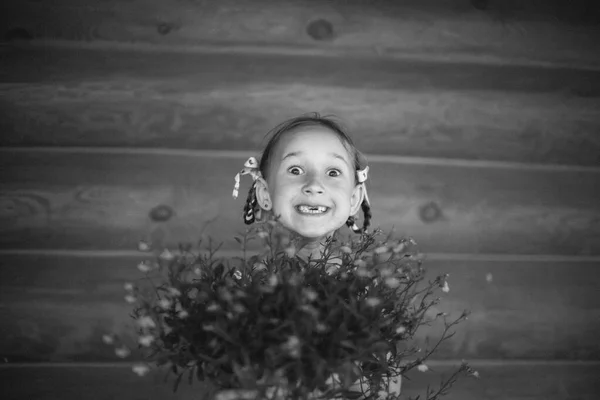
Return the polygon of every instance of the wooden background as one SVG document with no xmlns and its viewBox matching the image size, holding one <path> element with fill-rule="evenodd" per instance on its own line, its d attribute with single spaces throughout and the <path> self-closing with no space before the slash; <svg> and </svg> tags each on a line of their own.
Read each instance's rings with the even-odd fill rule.
<svg viewBox="0 0 600 400">
<path fill-rule="evenodd" d="M 463 358 L 477 365 L 485 379 L 459 384 L 451 398 L 482 399 L 528 398 L 593 399 L 600 391 L 596 378 L 600 373 L 600 69 L 588 67 L 600 59 L 576 36 L 573 42 L 535 42 L 535 33 L 510 35 L 533 23 L 507 24 L 507 14 L 496 11 L 472 30 L 508 30 L 505 42 L 480 40 L 479 47 L 468 53 L 455 42 L 430 35 L 409 43 L 380 10 L 359 4 L 326 6 L 297 1 L 283 10 L 271 3 L 254 12 L 247 2 L 146 2 L 103 2 L 100 6 L 61 0 L 51 9 L 38 2 L 10 2 L 0 18 L 6 41 L 0 48 L 0 352 L 3 382 L 22 382 L 27 386 L 1 385 L 10 398 L 195 398 L 191 388 L 173 396 L 158 382 L 144 386 L 129 376 L 100 337 L 108 330 L 126 333 L 130 325 L 122 283 L 138 278 L 137 264 L 144 256 L 135 250 L 140 238 L 168 247 L 207 235 L 224 241 L 224 254 L 235 254 L 234 232 L 245 229 L 240 216 L 244 199 L 231 199 L 233 177 L 248 156 L 258 154 L 266 131 L 284 119 L 311 111 L 337 115 L 349 129 L 359 148 L 368 155 L 372 172 L 369 184 L 376 226 L 414 237 L 427 257 L 425 265 L 431 274 L 450 273 L 451 290 L 439 308 L 454 315 L 469 308 L 471 317 L 439 352 L 432 378 Z M 322 16 L 343 28 L 333 42 L 316 42 L 301 32 L 309 19 Z M 424 376 L 416 376 L 406 393 L 425 390 Z M 500 49 L 505 52 L 501 62 L 492 62 L 483 49 Z M 437 16 L 444 29 L 465 24 Z M 382 43 L 389 47 L 383 54 L 364 50 Z M 440 62 L 440 52 L 425 52 L 433 43 L 449 57 Z M 411 57 L 403 57 L 389 45 L 410 50 Z M 408 9 L 421 19 L 423 10 Z"/>
</svg>

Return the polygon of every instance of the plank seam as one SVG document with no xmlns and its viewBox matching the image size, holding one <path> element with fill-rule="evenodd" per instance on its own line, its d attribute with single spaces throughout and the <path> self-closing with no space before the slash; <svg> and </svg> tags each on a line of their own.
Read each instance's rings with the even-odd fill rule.
<svg viewBox="0 0 600 400">
<path fill-rule="evenodd" d="M 481 254 L 459 253 L 422 253 L 424 261 L 465 261 L 498 262 L 558 262 L 589 263 L 600 263 L 600 255 L 578 256 L 539 254 Z M 80 250 L 58 249 L 0 249 L 0 256 L 47 256 L 81 258 L 138 258 L 154 256 L 154 253 L 147 253 L 131 250 Z M 216 257 L 224 257 L 228 258 L 242 255 L 242 252 L 237 250 L 223 250 L 216 253 Z M 249 249 L 248 256 L 258 253 Z M 172 252 L 176 254 L 177 250 Z"/>
<path fill-rule="evenodd" d="M 71 147 L 0 147 L 0 154 L 25 153 L 71 154 L 75 153 L 86 154 L 96 154 L 140 156 L 161 156 L 222 159 L 226 158 L 244 160 L 251 156 L 257 156 L 253 152 L 230 150 L 199 150 L 154 148 L 100 147 L 90 147 L 75 146 Z M 600 173 L 600 167 L 571 165 L 527 163 L 503 161 L 457 159 L 371 154 L 365 154 L 367 160 L 372 163 L 434 166 L 468 168 L 508 169 L 559 172 L 575 172 Z"/>
<path fill-rule="evenodd" d="M 354 47 L 346 46 L 342 47 L 299 45 L 292 45 L 288 43 L 272 44 L 213 43 L 189 45 L 139 43 L 127 43 L 102 40 L 95 40 L 91 42 L 83 42 L 55 39 L 38 39 L 27 42 L 27 45 L 13 44 L 9 46 L 16 48 L 27 48 L 31 47 L 44 48 L 131 51 L 151 53 L 208 54 L 254 54 L 288 56 L 339 57 L 376 57 L 383 59 L 402 61 L 419 61 L 437 63 L 456 63 L 478 65 L 535 67 L 553 69 L 574 69 L 584 71 L 600 71 L 600 65 L 596 62 L 586 62 L 580 61 L 575 67 L 572 62 L 549 61 L 502 56 L 491 54 L 470 54 L 464 51 L 439 51 L 433 50 L 427 53 L 404 48 L 385 47 Z"/>
</svg>

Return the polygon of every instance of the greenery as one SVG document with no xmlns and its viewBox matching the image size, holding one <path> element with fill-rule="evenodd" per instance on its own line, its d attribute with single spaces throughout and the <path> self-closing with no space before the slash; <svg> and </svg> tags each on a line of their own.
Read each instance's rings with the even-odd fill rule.
<svg viewBox="0 0 600 400">
<path fill-rule="evenodd" d="M 337 235 L 326 242 L 320 259 L 303 259 L 296 254 L 297 241 L 292 238 L 273 220 L 236 237 L 241 246 L 241 257 L 222 259 L 216 257 L 218 250 L 209 241 L 206 251 L 195 252 L 190 246 L 181 246 L 176 253 L 163 249 L 154 260 L 141 263 L 138 267 L 145 275 L 137 284 L 126 283 L 127 299 L 133 306 L 132 316 L 136 322 L 138 343 L 148 361 L 133 368 L 141 376 L 152 367 L 162 367 L 175 377 L 175 391 L 182 379 L 207 381 L 217 388 L 216 398 L 220 400 L 266 398 L 289 399 L 324 398 L 351 398 L 395 399 L 400 397 L 401 377 L 411 370 L 427 371 L 427 362 L 442 342 L 453 336 L 450 330 L 467 317 L 467 312 L 450 321 L 443 312 L 428 318 L 427 312 L 441 301 L 436 292 L 449 290 L 446 274 L 426 281 L 421 258 L 412 239 L 395 240 L 379 231 L 342 242 Z M 444 328 L 438 340 L 427 349 L 420 349 L 412 340 L 421 326 L 430 324 L 434 319 L 443 321 Z M 427 388 L 426 399 L 432 400 L 446 394 L 461 374 L 478 376 L 464 361 L 437 389 Z M 116 353 L 125 358 L 129 353 L 114 335 L 105 335 L 105 342 L 117 345 Z M 262 254 L 249 256 L 249 243 L 260 240 L 265 250 Z M 141 244 L 141 251 L 151 251 L 146 244 Z"/>
</svg>

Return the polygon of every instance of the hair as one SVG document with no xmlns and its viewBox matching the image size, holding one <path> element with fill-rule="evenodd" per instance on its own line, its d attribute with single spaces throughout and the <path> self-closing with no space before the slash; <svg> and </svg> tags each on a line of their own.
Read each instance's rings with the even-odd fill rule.
<svg viewBox="0 0 600 400">
<path fill-rule="evenodd" d="M 355 146 L 351 138 L 344 130 L 340 124 L 329 117 L 320 116 L 317 112 L 289 119 L 280 124 L 267 133 L 268 141 L 262 153 L 258 167 L 263 177 L 266 178 L 271 160 L 272 153 L 283 136 L 297 131 L 301 128 L 309 126 L 321 126 L 326 128 L 337 135 L 352 156 L 354 162 L 355 172 L 355 182 L 358 182 L 357 171 L 364 169 L 367 165 L 366 159 Z M 258 210 L 255 187 L 254 183 L 249 190 L 247 199 L 245 204 L 243 217 L 246 224 L 252 224 L 256 219 L 255 215 Z M 365 233 L 370 225 L 372 216 L 370 207 L 365 198 L 361 204 L 361 206 L 364 216 L 362 228 L 358 228 L 354 217 L 350 216 L 345 224 L 356 233 Z"/>
</svg>

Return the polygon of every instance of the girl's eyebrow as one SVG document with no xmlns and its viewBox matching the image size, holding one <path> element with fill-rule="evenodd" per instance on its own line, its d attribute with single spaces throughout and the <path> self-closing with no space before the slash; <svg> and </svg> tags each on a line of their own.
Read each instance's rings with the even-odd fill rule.
<svg viewBox="0 0 600 400">
<path fill-rule="evenodd" d="M 282 157 L 281 162 L 290 157 L 297 156 L 298 156 L 304 153 L 304 152 L 299 151 L 297 152 L 290 152 L 286 154 Z M 350 166 L 347 160 L 341 155 L 333 152 L 328 154 L 334 158 L 342 160 L 346 165 Z"/>
</svg>

